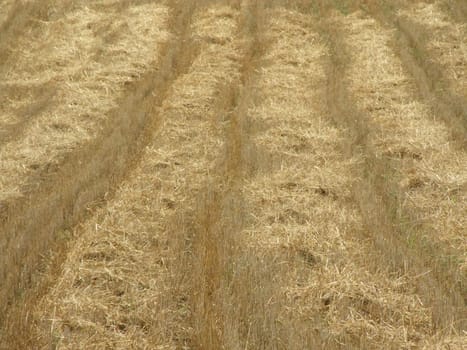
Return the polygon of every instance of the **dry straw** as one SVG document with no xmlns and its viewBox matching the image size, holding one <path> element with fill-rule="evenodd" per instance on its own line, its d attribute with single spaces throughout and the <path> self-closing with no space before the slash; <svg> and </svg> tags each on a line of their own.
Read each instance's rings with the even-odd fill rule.
<svg viewBox="0 0 467 350">
<path fill-rule="evenodd" d="M 30 272 L 35 270 L 39 256 L 50 247 L 58 229 L 72 224 L 78 220 L 88 205 L 108 191 L 114 181 L 121 177 L 127 165 L 130 153 L 133 158 L 137 152 L 134 147 L 146 123 L 148 102 L 158 100 L 146 92 L 160 86 L 165 74 L 151 69 L 170 36 L 161 26 L 168 21 L 168 8 L 155 5 L 145 4 L 129 7 L 115 6 L 109 3 L 103 8 L 75 5 L 52 17 L 43 20 L 31 30 L 31 36 L 20 36 L 15 49 L 16 59 L 9 57 L 2 69 L 2 86 L 9 97 L 10 104 L 3 105 L 4 110 L 21 119 L 22 127 L 10 130 L 15 134 L 1 144 L 0 177 L 0 232 L 2 288 L 0 294 L 0 309 L 4 309 L 13 293 L 35 283 L 37 274 Z M 24 113 L 15 102 L 25 96 L 33 96 L 39 88 L 37 84 L 56 89 L 54 97 L 40 103 L 40 108 Z M 18 88 L 30 94 L 17 94 Z M 38 101 L 29 101 L 32 106 Z"/>
<path fill-rule="evenodd" d="M 16 284 L 20 265 L 33 266 L 56 231 L 55 259 L 44 259 L 39 283 L 14 302 L 0 336 L 0 348 L 231 349 L 429 349 L 462 348 L 466 338 L 463 323 L 467 242 L 465 237 L 467 164 L 465 152 L 452 141 L 449 126 L 437 119 L 426 102 L 418 98 L 416 82 L 394 50 L 396 32 L 361 11 L 343 16 L 356 6 L 366 6 L 358 1 L 334 2 L 341 13 L 329 11 L 330 3 L 310 5 L 304 1 L 230 1 L 152 3 L 144 1 L 57 2 L 56 7 L 47 3 L 31 30 L 33 40 L 23 35 L 15 45 L 0 39 L 15 55 L 0 56 L 2 81 L 0 96 L 9 102 L 0 107 L 0 188 L 0 225 L 22 235 L 0 235 L 0 249 L 11 253 L 0 255 L 0 271 Z M 91 208 L 85 220 L 80 214 L 107 191 L 103 205 Z M 0 296 L 1 310 L 11 291 L 4 290 Z M 0 11 L 0 28 L 16 28 L 3 19 Z M 451 68 L 455 61 L 447 59 L 440 65 Z M 78 222 L 71 230 L 56 230 Z M 450 27 L 449 19 L 443 18 L 443 28 Z"/>
<path fill-rule="evenodd" d="M 245 227 L 236 239 L 240 241 L 234 260 L 237 266 L 252 264 L 249 269 L 240 269 L 232 283 L 237 289 L 230 292 L 240 300 L 232 305 L 244 304 L 241 288 L 247 285 L 252 299 L 246 302 L 256 313 L 243 315 L 243 322 L 249 324 L 248 343 L 253 349 L 268 344 L 265 348 L 285 347 L 290 349 L 356 347 L 409 347 L 429 336 L 431 324 L 429 313 L 421 304 L 416 294 L 404 276 L 396 278 L 387 273 L 374 261 L 375 257 L 366 241 L 362 220 L 349 191 L 353 182 L 352 166 L 358 159 L 345 159 L 342 154 L 343 137 L 347 134 L 331 126 L 326 110 L 322 104 L 326 93 L 326 80 L 324 67 L 328 54 L 324 43 L 314 30 L 310 17 L 282 8 L 267 13 L 268 19 L 266 37 L 271 44 L 263 58 L 266 63 L 253 87 L 256 103 L 248 112 L 252 124 L 262 127 L 251 136 L 260 151 L 269 155 L 272 164 L 247 181 L 243 190 L 246 220 Z"/>
<path fill-rule="evenodd" d="M 417 101 L 415 84 L 391 49 L 393 35 L 391 31 L 379 26 L 377 22 L 363 14 L 356 14 L 345 18 L 339 16 L 339 24 L 344 23 L 342 34 L 345 49 L 351 56 L 347 81 L 361 111 L 358 117 L 365 116 L 366 125 L 351 123 L 366 139 L 366 166 L 363 174 L 370 180 L 371 191 L 375 191 L 381 198 L 375 201 L 367 200 L 372 196 L 362 195 L 360 200 L 365 200 L 361 205 L 369 217 L 375 214 L 382 198 L 387 209 L 386 217 L 391 221 L 384 237 L 374 237 L 387 256 L 399 257 L 410 264 L 403 268 L 408 271 L 417 271 L 420 294 L 426 302 L 433 305 L 435 324 L 444 331 L 452 327 L 462 330 L 462 315 L 466 313 L 462 295 L 465 291 L 465 272 L 462 267 L 465 260 L 465 236 L 463 232 L 465 225 L 465 155 L 450 138 L 449 131 L 442 121 L 433 118 L 431 112 L 423 102 Z M 360 187 L 361 192 L 368 192 L 366 188 Z M 377 221 L 385 225 L 381 216 Z M 423 266 L 431 266 L 427 272 Z"/>
<path fill-rule="evenodd" d="M 238 75 L 238 68 L 233 42 L 237 13 L 230 8 L 214 6 L 197 13 L 185 39 L 195 41 L 199 51 L 187 72 L 175 81 L 160 111 L 161 132 L 154 136 L 141 158 L 140 165 L 130 172 L 129 179 L 122 184 L 112 200 L 75 231 L 79 237 L 71 249 L 57 282 L 36 310 L 38 325 L 36 336 L 43 345 L 53 343 L 63 349 L 80 347 L 113 348 L 153 348 L 168 349 L 189 344 L 190 327 L 185 291 L 177 284 L 183 276 L 172 274 L 183 272 L 175 268 L 178 266 L 175 239 L 173 228 L 180 216 L 192 210 L 194 198 L 219 149 L 221 126 L 216 106 L 227 92 L 220 88 Z"/>
</svg>

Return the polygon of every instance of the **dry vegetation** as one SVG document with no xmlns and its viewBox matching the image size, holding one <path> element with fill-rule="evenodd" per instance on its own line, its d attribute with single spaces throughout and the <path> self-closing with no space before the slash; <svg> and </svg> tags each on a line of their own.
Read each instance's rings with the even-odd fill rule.
<svg viewBox="0 0 467 350">
<path fill-rule="evenodd" d="M 147 123 L 147 112 L 142 106 L 157 99 L 147 95 L 160 78 L 158 72 L 148 69 L 152 65 L 165 64 L 158 55 L 170 37 L 161 25 L 169 20 L 167 7 L 147 4 L 133 7 L 97 8 L 76 5 L 59 19 L 44 21 L 32 31 L 39 37 L 22 36 L 18 38 L 24 45 L 18 43 L 2 68 L 1 92 L 8 103 L 2 104 L 2 128 L 5 134 L 1 139 L 0 187 L 1 218 L 0 222 L 2 253 L 0 269 L 5 285 L 0 294 L 2 308 L 13 291 L 30 277 L 27 268 L 32 266 L 47 245 L 55 229 L 72 224 L 79 216 L 88 203 L 107 191 L 109 184 L 122 174 L 136 139 Z M 99 21 L 99 14 L 108 16 L 108 22 Z"/>
<path fill-rule="evenodd" d="M 221 7 L 194 15 L 192 32 L 200 51 L 187 72 L 175 81 L 161 108 L 160 132 L 154 135 L 141 157 L 140 165 L 129 173 L 129 179 L 118 188 L 114 198 L 73 233 L 78 238 L 63 266 L 63 272 L 54 288 L 48 294 L 41 309 L 51 312 L 40 316 L 39 336 L 45 336 L 44 345 L 54 341 L 61 348 L 91 347 L 95 343 L 101 348 L 158 347 L 173 347 L 176 339 L 183 341 L 183 328 L 177 329 L 176 322 L 183 318 L 183 310 L 177 310 L 177 289 L 171 285 L 171 272 L 176 264 L 169 231 L 178 211 L 189 211 L 193 205 L 193 198 L 199 190 L 200 182 L 206 175 L 220 142 L 218 113 L 223 113 L 215 107 L 224 100 L 224 84 L 238 75 L 237 55 L 232 40 L 235 35 L 237 14 L 232 9 Z"/>
<path fill-rule="evenodd" d="M 467 69 L 467 29 L 461 7 L 455 8 L 452 3 L 436 2 L 428 4 L 423 2 L 399 7 L 395 17 L 402 34 L 407 40 L 412 55 L 405 55 L 405 61 L 411 60 L 406 58 L 412 56 L 413 60 L 411 69 L 419 79 L 419 87 L 422 93 L 430 99 L 432 107 L 436 114 L 442 118 L 451 129 L 452 134 L 459 144 L 465 148 L 467 140 L 465 136 L 467 132 L 467 79 L 466 75 Z"/>
<path fill-rule="evenodd" d="M 402 19 L 424 27 L 415 33 L 421 36 L 421 31 L 431 34 L 424 37 L 418 37 L 417 40 L 422 44 L 426 45 L 428 56 L 433 63 L 438 63 L 442 68 L 444 74 L 440 74 L 439 78 L 447 80 L 451 86 L 449 87 L 458 94 L 465 98 L 467 95 L 467 23 L 457 22 L 446 13 L 441 7 L 441 3 L 434 3 L 430 4 L 422 3 L 418 3 L 413 6 L 401 9 L 399 13 Z"/>
<path fill-rule="evenodd" d="M 462 150 L 458 150 L 450 140 L 447 128 L 434 117 L 423 103 L 417 101 L 411 93 L 414 86 L 388 45 L 390 33 L 379 27 L 374 20 L 357 14 L 348 17 L 343 21 L 344 29 L 348 34 L 342 40 L 350 44 L 348 50 L 356 54 L 350 58 L 348 83 L 359 108 L 371 115 L 368 119 L 368 147 L 374 153 L 376 158 L 386 158 L 388 165 L 395 193 L 400 204 L 395 214 L 411 236 L 407 244 L 416 245 L 417 251 L 427 250 L 426 254 L 436 252 L 429 260 L 443 259 L 447 256 L 457 257 L 448 263 L 453 271 L 442 271 L 453 277 L 452 282 L 460 281 L 462 286 L 462 276 L 465 266 L 466 238 L 463 234 L 466 224 L 467 214 L 462 190 L 465 185 L 467 157 Z"/>
<path fill-rule="evenodd" d="M 464 349 L 467 342 L 467 273 L 466 8 L 462 1 L 311 1 L 300 0 L 150 1 L 97 0 L 89 1 L 0 1 L 0 330 L 0 349 Z"/>
<path fill-rule="evenodd" d="M 5 28 L 8 24 L 9 14 L 14 4 L 14 1 L 12 0 L 6 0 L 2 2 L 2 5 L 0 9 L 0 28 Z"/>
</svg>

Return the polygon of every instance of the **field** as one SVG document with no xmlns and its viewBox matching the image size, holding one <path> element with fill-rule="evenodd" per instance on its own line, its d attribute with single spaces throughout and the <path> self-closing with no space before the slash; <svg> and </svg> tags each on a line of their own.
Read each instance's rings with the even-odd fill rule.
<svg viewBox="0 0 467 350">
<path fill-rule="evenodd" d="M 467 338 L 467 3 L 463 0 L 386 1 L 382 0 L 85 0 L 0 0 L 0 350 L 21 349 L 400 349 L 466 349 Z"/>
</svg>

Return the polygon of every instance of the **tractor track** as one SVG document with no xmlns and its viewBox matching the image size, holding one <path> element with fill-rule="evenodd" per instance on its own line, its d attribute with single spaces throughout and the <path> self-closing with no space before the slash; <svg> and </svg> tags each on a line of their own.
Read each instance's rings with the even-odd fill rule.
<svg viewBox="0 0 467 350">
<path fill-rule="evenodd" d="M 254 96 L 248 112 L 247 125 L 251 125 L 251 149 L 256 149 L 262 162 L 255 161 L 255 174 L 244 181 L 241 191 L 244 222 L 235 239 L 231 264 L 235 266 L 231 283 L 232 305 L 243 305 L 233 315 L 231 323 L 234 330 L 228 340 L 235 335 L 240 336 L 240 347 L 301 349 L 306 348 L 376 348 L 381 344 L 394 349 L 425 341 L 430 338 L 430 319 L 426 309 L 413 306 L 418 297 L 407 277 L 402 275 L 397 278 L 380 266 L 368 238 L 355 200 L 349 190 L 355 181 L 349 170 L 359 163 L 359 154 L 346 156 L 346 131 L 332 125 L 330 113 L 320 102 L 329 98 L 326 86 L 327 46 L 312 25 L 314 18 L 291 8 L 278 6 L 267 11 L 264 38 L 268 44 L 263 56 L 264 64 L 253 86 Z M 383 325 L 390 323 L 407 337 L 398 337 Z M 409 325 L 395 315 L 402 312 L 415 322 Z M 384 295 L 384 306 L 373 295 Z"/>
</svg>

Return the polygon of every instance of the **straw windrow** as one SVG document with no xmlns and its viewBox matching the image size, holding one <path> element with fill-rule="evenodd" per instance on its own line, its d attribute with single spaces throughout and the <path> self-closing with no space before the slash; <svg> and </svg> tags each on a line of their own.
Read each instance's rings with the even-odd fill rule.
<svg viewBox="0 0 467 350">
<path fill-rule="evenodd" d="M 359 157 L 347 159 L 341 153 L 345 143 L 343 133 L 331 125 L 327 109 L 320 102 L 326 99 L 325 63 L 329 55 L 325 43 L 313 29 L 312 17 L 280 7 L 268 12 L 265 37 L 270 44 L 262 60 L 267 62 L 253 87 L 255 102 L 248 111 L 253 132 L 251 136 L 254 149 L 261 150 L 263 159 L 270 159 L 262 165 L 257 163 L 256 176 L 246 180 L 243 189 L 245 223 L 241 232 L 235 238 L 233 261 L 235 268 L 231 282 L 234 305 L 243 305 L 235 314 L 242 321 L 245 343 L 252 347 L 300 349 L 307 348 L 338 348 L 343 347 L 374 348 L 383 343 L 388 348 L 406 347 L 429 335 L 431 326 L 429 312 L 419 305 L 418 297 L 404 277 L 394 278 L 383 270 L 375 272 L 369 262 L 375 259 L 364 233 L 362 218 L 349 190 L 353 184 L 351 169 Z M 394 328 L 385 327 L 389 322 Z"/>
<path fill-rule="evenodd" d="M 442 10 L 442 6 L 440 2 L 428 4 L 422 2 L 411 6 L 406 6 L 400 9 L 397 16 L 398 26 L 403 34 L 407 37 L 412 48 L 412 55 L 423 69 L 429 83 L 425 84 L 437 98 L 434 107 L 435 112 L 442 117 L 453 130 L 453 135 L 464 148 L 467 144 L 467 30 L 466 22 L 456 23 L 449 15 Z"/>
<path fill-rule="evenodd" d="M 149 57 L 143 57 L 136 48 L 133 62 L 121 71 L 124 60 L 132 57 L 131 52 L 113 52 L 121 41 L 117 40 L 114 47 L 109 43 L 106 54 L 111 55 L 115 66 L 112 72 L 112 65 L 104 66 L 97 57 L 94 66 L 102 73 L 102 81 L 94 83 L 81 71 L 81 80 L 63 73 L 71 65 L 78 62 L 70 61 L 65 67 L 58 65 L 58 84 L 63 90 L 62 96 L 75 94 L 76 99 L 69 104 L 60 103 L 47 105 L 49 109 L 28 126 L 29 130 L 16 140 L 6 143 L 0 150 L 2 157 L 0 224 L 2 286 L 0 302 L 3 311 L 14 293 L 19 293 L 36 282 L 35 273 L 40 256 L 55 242 L 63 246 L 65 242 L 60 236 L 59 231 L 77 222 L 94 202 L 110 191 L 118 180 L 123 176 L 128 166 L 138 158 L 139 149 L 145 144 L 145 133 L 156 125 L 150 118 L 153 110 L 161 102 L 173 78 L 183 67 L 175 67 L 180 57 L 187 56 L 180 53 L 182 43 L 163 29 L 165 24 L 176 31 L 180 24 L 169 19 L 168 7 L 147 5 L 123 8 L 129 16 L 134 15 L 131 29 L 143 35 L 147 34 L 145 27 L 149 26 L 154 36 L 144 38 L 145 45 L 157 44 L 147 48 Z M 95 94 L 84 94 L 85 87 L 94 84 L 101 86 Z M 60 34 L 43 33 L 51 39 L 61 42 Z M 72 26 L 72 22 L 43 24 L 53 26 Z M 95 119 L 95 130 L 90 130 L 88 119 Z M 129 38 L 126 33 L 120 40 L 131 40 L 135 44 L 135 37 Z M 77 6 L 76 11 L 98 11 Z M 141 16 L 152 8 L 145 23 Z M 52 66 L 43 65 L 48 72 L 53 72 Z M 84 90 L 74 90 L 81 82 Z M 106 87 L 113 89 L 114 95 L 110 94 Z M 48 113 L 57 112 L 52 119 Z M 9 71 L 16 76 L 22 73 Z M 157 95 L 151 94 L 154 89 L 158 91 Z M 35 50 L 33 45 L 27 50 Z M 79 18 L 77 26 L 82 24 Z M 91 29 L 84 25 L 86 31 Z M 41 117 L 45 123 L 40 124 Z M 20 59 L 28 59 L 26 55 Z"/>
<path fill-rule="evenodd" d="M 224 101 L 230 93 L 229 80 L 234 84 L 238 79 L 238 59 L 233 38 L 236 28 L 237 13 L 233 8 L 222 6 L 210 6 L 199 10 L 194 14 L 191 36 L 185 39 L 198 42 L 199 53 L 186 73 L 176 80 L 160 110 L 162 118 L 161 132 L 153 136 L 137 167 L 129 173 L 129 179 L 120 186 L 114 198 L 75 232 L 79 237 L 69 254 L 57 283 L 45 296 L 37 312 L 38 318 L 37 333 L 42 344 L 56 343 L 58 347 L 66 349 L 84 346 L 127 348 L 148 347 L 180 347 L 188 345 L 189 325 L 188 306 L 183 302 L 184 292 L 176 283 L 178 276 L 173 275 L 178 265 L 170 226 L 194 205 L 192 199 L 199 190 L 204 178 L 208 175 L 220 144 L 221 121 L 218 115 L 224 114 Z"/>
<path fill-rule="evenodd" d="M 432 274 L 438 281 L 439 287 L 433 288 L 433 282 L 424 282 L 421 292 L 435 303 L 435 320 L 446 325 L 455 324 L 460 326 L 464 305 L 462 294 L 465 287 L 463 264 L 464 240 L 462 232 L 464 226 L 465 210 L 462 187 L 465 180 L 465 154 L 450 142 L 449 132 L 443 124 L 431 118 L 429 109 L 421 103 L 415 101 L 413 93 L 414 85 L 390 49 L 391 33 L 378 26 L 374 20 L 361 14 L 355 14 L 346 18 L 340 17 L 340 24 L 346 30 L 342 40 L 347 51 L 353 58 L 349 64 L 346 80 L 361 112 L 357 115 L 349 114 L 354 118 L 365 116 L 361 123 L 350 121 L 350 126 L 354 129 L 367 153 L 363 175 L 369 181 L 370 189 L 361 188 L 358 193 L 362 194 L 360 202 L 370 224 L 380 222 L 385 215 L 389 232 L 382 231 L 377 241 L 381 248 L 387 252 L 393 252 L 394 267 L 406 260 L 409 270 L 418 265 L 431 267 L 427 275 Z M 386 213 L 378 219 L 376 207 L 386 206 Z M 451 297 L 441 299 L 437 293 L 443 290 Z M 372 190 L 381 199 L 370 200 Z"/>
<path fill-rule="evenodd" d="M 77 0 L 5 2 L 0 8 L 0 349 L 416 349 L 462 349 L 466 341 L 466 201 L 467 163 L 462 115 L 465 106 L 463 42 L 465 7 L 462 0 L 405 1 L 321 0 L 233 0 L 215 1 Z"/>
</svg>

